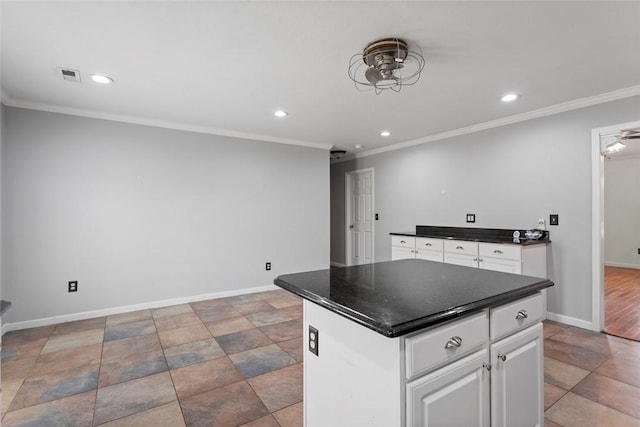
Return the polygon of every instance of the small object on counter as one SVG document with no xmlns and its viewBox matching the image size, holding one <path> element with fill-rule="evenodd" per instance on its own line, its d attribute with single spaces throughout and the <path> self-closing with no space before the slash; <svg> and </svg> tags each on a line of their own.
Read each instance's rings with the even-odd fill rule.
<svg viewBox="0 0 640 427">
<path fill-rule="evenodd" d="M 527 230 L 525 233 L 525 237 L 530 240 L 536 240 L 540 239 L 543 235 L 543 232 L 539 230 Z"/>
<path fill-rule="evenodd" d="M 519 230 L 517 230 L 513 232 L 513 242 L 516 243 L 520 243 L 520 234 Z"/>
</svg>

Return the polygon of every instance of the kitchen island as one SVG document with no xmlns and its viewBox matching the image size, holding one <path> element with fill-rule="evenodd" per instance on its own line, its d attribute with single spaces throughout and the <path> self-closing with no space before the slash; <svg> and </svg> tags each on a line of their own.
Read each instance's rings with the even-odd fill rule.
<svg viewBox="0 0 640 427">
<path fill-rule="evenodd" d="M 490 271 L 415 259 L 392 261 L 279 276 L 273 283 L 304 298 L 304 397 L 304 414 L 306 427 L 341 426 L 486 426 L 543 425 L 542 318 L 543 314 L 541 290 L 554 284 L 547 279 Z"/>
</svg>

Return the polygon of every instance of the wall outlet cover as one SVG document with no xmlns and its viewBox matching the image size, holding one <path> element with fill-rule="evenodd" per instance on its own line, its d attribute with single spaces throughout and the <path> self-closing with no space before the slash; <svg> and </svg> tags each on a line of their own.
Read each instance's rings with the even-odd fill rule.
<svg viewBox="0 0 640 427">
<path fill-rule="evenodd" d="M 475 214 L 466 214 L 466 222 L 469 223 L 475 223 Z"/>
<path fill-rule="evenodd" d="M 69 281 L 68 284 L 68 292 L 77 292 L 78 290 L 78 282 L 76 281 Z"/>
</svg>

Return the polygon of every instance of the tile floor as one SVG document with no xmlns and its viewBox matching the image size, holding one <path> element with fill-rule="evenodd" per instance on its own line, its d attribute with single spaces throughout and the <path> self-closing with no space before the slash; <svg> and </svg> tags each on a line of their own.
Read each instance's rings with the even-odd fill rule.
<svg viewBox="0 0 640 427">
<path fill-rule="evenodd" d="M 271 291 L 141 311 L 6 333 L 2 343 L 2 426 L 109 426 L 218 426 L 287 427 L 302 426 L 302 304 L 300 298 L 281 290 Z"/>
<path fill-rule="evenodd" d="M 2 363 L 2 426 L 228 426 L 277 427 L 302 426 L 302 308 L 300 298 L 278 290 L 123 314 L 8 333 L 3 338 Z M 640 343 L 582 330 L 552 322 L 545 322 L 545 425 L 553 427 L 640 426 Z"/>
</svg>

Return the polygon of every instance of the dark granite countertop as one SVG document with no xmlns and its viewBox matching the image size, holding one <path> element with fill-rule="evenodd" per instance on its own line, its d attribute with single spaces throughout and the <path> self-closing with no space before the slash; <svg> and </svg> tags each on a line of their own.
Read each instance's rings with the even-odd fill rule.
<svg viewBox="0 0 640 427">
<path fill-rule="evenodd" d="M 554 284 L 546 279 L 472 268 L 417 259 L 408 259 L 284 275 L 275 278 L 274 284 L 338 314 L 388 337 L 396 337 L 485 309 L 531 295 Z"/>
<path fill-rule="evenodd" d="M 408 232 L 394 232 L 389 234 L 394 235 L 399 235 L 413 237 L 423 237 L 443 239 L 450 239 L 472 241 L 491 243 L 529 245 L 546 244 L 550 243 L 548 231 L 545 230 L 543 235 L 540 239 L 534 240 L 526 239 L 525 234 L 526 230 L 518 230 L 520 233 L 520 238 L 516 242 L 513 237 L 513 233 L 516 229 L 491 229 L 479 228 L 457 227 L 424 226 L 416 225 L 416 231 Z"/>
</svg>

